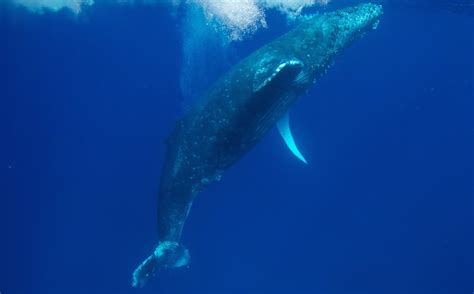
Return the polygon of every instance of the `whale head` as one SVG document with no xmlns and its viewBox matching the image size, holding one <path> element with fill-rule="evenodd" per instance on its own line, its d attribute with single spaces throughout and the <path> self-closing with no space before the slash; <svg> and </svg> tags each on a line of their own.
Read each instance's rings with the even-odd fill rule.
<svg viewBox="0 0 474 294">
<path fill-rule="evenodd" d="M 378 4 L 365 3 L 356 6 L 350 7 L 328 14 L 325 22 L 322 27 L 324 33 L 333 35 L 341 47 L 344 47 L 355 41 L 365 34 L 364 33 L 373 29 L 377 28 L 382 11 L 382 6 Z"/>
<path fill-rule="evenodd" d="M 376 28 L 380 18 L 383 13 L 382 7 L 380 4 L 365 3 L 349 7 L 330 13 L 326 14 L 327 22 L 334 30 L 340 34 L 345 33 L 348 37 L 352 36 L 356 37 L 360 34 L 370 30 Z"/>
<path fill-rule="evenodd" d="M 246 60 L 243 67 L 253 73 L 251 83 L 252 94 L 245 104 L 242 113 L 249 127 L 240 127 L 241 130 L 247 130 L 248 137 L 258 138 L 276 123 L 285 142 L 295 156 L 306 163 L 305 159 L 297 148 L 290 130 L 288 115 L 285 115 L 298 97 L 310 88 L 319 78 L 325 74 L 334 61 L 334 58 L 352 44 L 361 38 L 367 32 L 376 28 L 382 13 L 382 6 L 368 3 L 346 8 L 336 11 L 313 16 L 294 29 L 273 42 L 262 48 Z"/>
<path fill-rule="evenodd" d="M 320 72 L 321 67 L 327 69 L 331 64 L 335 56 L 353 43 L 361 38 L 367 32 L 377 28 L 380 18 L 383 13 L 382 5 L 377 4 L 365 3 L 332 12 L 322 14 L 312 17 L 291 33 L 294 41 L 294 49 L 297 57 L 314 70 Z"/>
</svg>

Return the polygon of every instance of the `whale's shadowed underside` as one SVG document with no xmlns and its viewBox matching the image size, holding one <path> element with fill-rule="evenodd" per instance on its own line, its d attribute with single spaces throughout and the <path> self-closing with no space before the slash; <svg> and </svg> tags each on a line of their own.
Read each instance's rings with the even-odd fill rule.
<svg viewBox="0 0 474 294">
<path fill-rule="evenodd" d="M 187 264 L 190 257 L 187 249 L 179 243 L 183 226 L 196 195 L 208 184 L 219 180 L 224 171 L 237 161 L 261 140 L 264 135 L 278 122 L 278 128 L 289 148 L 302 161 L 306 161 L 296 146 L 290 131 L 287 113 L 298 97 L 305 93 L 328 69 L 338 54 L 369 31 L 376 27 L 382 12 L 382 6 L 373 4 L 362 4 L 355 6 L 315 16 L 309 19 L 291 31 L 259 49 L 236 65 L 211 87 L 203 99 L 186 115 L 179 121 L 167 140 L 168 146 L 166 160 L 162 171 L 159 195 L 158 222 L 159 243 L 154 251 L 133 273 L 133 286 L 143 286 L 158 269 L 179 267 Z"/>
</svg>

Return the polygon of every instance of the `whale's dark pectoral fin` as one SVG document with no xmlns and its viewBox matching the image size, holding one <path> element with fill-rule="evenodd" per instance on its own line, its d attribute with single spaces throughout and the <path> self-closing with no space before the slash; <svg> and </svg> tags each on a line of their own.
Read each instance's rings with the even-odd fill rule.
<svg viewBox="0 0 474 294">
<path fill-rule="evenodd" d="M 147 283 L 149 279 L 153 277 L 157 271 L 161 269 L 182 267 L 189 263 L 190 256 L 188 250 L 183 246 L 176 242 L 164 241 L 159 243 L 152 255 L 149 256 L 145 261 L 141 263 L 133 273 L 132 282 L 132 287 L 143 287 Z"/>
</svg>

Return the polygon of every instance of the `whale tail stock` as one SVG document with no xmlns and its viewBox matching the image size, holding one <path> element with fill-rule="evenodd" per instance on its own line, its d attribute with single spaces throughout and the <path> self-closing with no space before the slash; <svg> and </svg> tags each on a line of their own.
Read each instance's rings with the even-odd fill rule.
<svg viewBox="0 0 474 294">
<path fill-rule="evenodd" d="M 133 287 L 143 287 L 149 279 L 153 277 L 158 270 L 162 269 L 183 267 L 188 264 L 190 259 L 189 251 L 182 245 L 176 242 L 168 241 L 161 241 L 157 246 L 153 253 L 141 263 L 133 273 L 132 284 Z"/>
</svg>

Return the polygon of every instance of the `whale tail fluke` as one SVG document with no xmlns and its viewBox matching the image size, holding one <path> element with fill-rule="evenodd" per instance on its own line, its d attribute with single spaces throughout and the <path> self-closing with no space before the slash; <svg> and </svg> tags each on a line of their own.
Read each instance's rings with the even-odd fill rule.
<svg viewBox="0 0 474 294">
<path fill-rule="evenodd" d="M 159 243 L 153 253 L 139 265 L 133 273 L 132 284 L 133 287 L 143 287 L 155 274 L 159 269 L 176 268 L 187 265 L 189 263 L 190 257 L 189 251 L 183 246 L 176 242 L 164 241 Z"/>
</svg>

